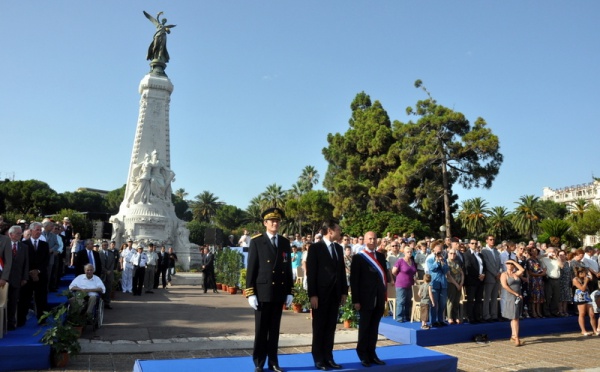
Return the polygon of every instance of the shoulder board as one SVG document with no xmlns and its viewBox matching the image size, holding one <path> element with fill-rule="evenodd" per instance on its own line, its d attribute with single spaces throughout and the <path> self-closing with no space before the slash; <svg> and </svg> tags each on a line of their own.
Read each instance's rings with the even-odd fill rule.
<svg viewBox="0 0 600 372">
<path fill-rule="evenodd" d="M 251 237 L 253 238 L 250 239 L 254 239 L 258 237 L 262 236 L 262 233 L 258 234 L 257 234 Z"/>
</svg>

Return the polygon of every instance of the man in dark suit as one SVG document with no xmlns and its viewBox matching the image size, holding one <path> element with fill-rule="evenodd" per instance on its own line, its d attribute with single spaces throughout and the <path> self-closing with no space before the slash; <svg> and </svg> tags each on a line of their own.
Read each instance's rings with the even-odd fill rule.
<svg viewBox="0 0 600 372">
<path fill-rule="evenodd" d="M 383 314 L 387 297 L 388 270 L 386 270 L 386 260 L 384 255 L 376 251 L 376 244 L 377 238 L 375 232 L 368 232 L 363 236 L 367 246 L 352 258 L 350 279 L 353 303 L 355 308 L 360 313 L 358 340 L 356 351 L 363 367 L 368 367 L 372 364 L 384 365 L 385 363 L 377 357 L 375 350 L 377 341 L 379 323 Z"/>
<path fill-rule="evenodd" d="M 22 286 L 26 284 L 29 277 L 29 263 L 28 259 L 29 255 L 28 248 L 25 244 L 21 242 L 22 228 L 18 225 L 14 225 L 9 230 L 9 234 L 12 253 L 12 265 L 10 269 L 8 297 L 7 309 L 8 315 L 8 330 L 12 330 L 16 329 L 17 321 L 17 308 L 20 290 Z"/>
<path fill-rule="evenodd" d="M 341 241 L 341 229 L 335 220 L 329 220 L 321 227 L 322 240 L 311 245 L 309 251 L 306 262 L 307 274 L 308 293 L 313 311 L 312 327 L 313 331 L 312 346 L 311 350 L 316 368 L 320 370 L 340 369 L 343 367 L 334 361 L 333 356 L 334 337 L 340 305 L 345 303 L 348 292 L 348 287 L 346 279 L 342 247 L 335 242 Z"/>
<path fill-rule="evenodd" d="M 482 312 L 483 308 L 482 303 L 484 287 L 485 269 L 485 261 L 481 258 L 476 239 L 470 239 L 469 248 L 465 253 L 465 278 L 466 300 L 467 301 L 466 308 L 467 317 L 470 324 L 476 324 L 482 321 Z"/>
<path fill-rule="evenodd" d="M 289 240 L 278 234 L 280 222 L 284 217 L 283 211 L 278 208 L 270 208 L 262 213 L 263 223 L 266 229 L 265 233 L 256 235 L 251 239 L 248 256 L 246 296 L 250 305 L 255 311 L 255 335 L 253 357 L 256 372 L 261 372 L 268 355 L 268 369 L 278 372 L 283 371 L 279 366 L 277 354 L 281 317 L 284 303 L 290 306 L 293 299 L 292 293 L 293 281 L 291 262 L 291 252 Z"/>
<path fill-rule="evenodd" d="M 38 222 L 34 222 L 30 225 L 31 237 L 23 242 L 28 247 L 29 263 L 29 278 L 26 284 L 20 288 L 19 301 L 17 309 L 17 327 L 25 325 L 27 315 L 32 297 L 34 298 L 36 314 L 38 320 L 47 309 L 48 281 L 49 277 L 48 270 L 48 266 L 50 259 L 49 244 L 40 239 L 42 232 L 42 224 Z"/>
<path fill-rule="evenodd" d="M 12 257 L 13 257 L 11 249 L 11 240 L 4 234 L 0 233 L 0 288 L 4 288 L 4 286 L 8 284 L 12 263 Z"/>
<path fill-rule="evenodd" d="M 204 246 L 203 250 L 202 263 L 203 281 L 203 285 L 204 293 L 208 293 L 207 292 L 208 287 L 212 288 L 214 293 L 217 293 L 215 277 L 214 266 L 214 256 L 209 250 L 208 246 Z"/>
<path fill-rule="evenodd" d="M 79 252 L 76 257 L 75 264 L 75 272 L 76 276 L 86 273 L 84 267 L 88 263 L 93 265 L 95 269 L 93 274 L 99 277 L 102 277 L 102 265 L 100 256 L 98 251 L 94 251 L 94 243 L 92 239 L 87 239 L 85 243 L 85 250 Z"/>
</svg>

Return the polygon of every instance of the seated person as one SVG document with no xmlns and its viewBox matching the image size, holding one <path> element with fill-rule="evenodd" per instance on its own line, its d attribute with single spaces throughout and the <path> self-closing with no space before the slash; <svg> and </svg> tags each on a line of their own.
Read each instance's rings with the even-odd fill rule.
<svg viewBox="0 0 600 372">
<path fill-rule="evenodd" d="M 84 266 L 84 274 L 80 274 L 73 280 L 69 286 L 69 290 L 74 291 L 81 291 L 87 293 L 86 299 L 88 303 L 87 308 L 87 314 L 91 316 L 93 313 L 97 300 L 100 295 L 105 293 L 105 287 L 102 281 L 98 276 L 94 275 L 94 268 L 92 264 L 88 264 Z M 72 301 L 78 300 L 74 297 L 69 300 Z"/>
</svg>

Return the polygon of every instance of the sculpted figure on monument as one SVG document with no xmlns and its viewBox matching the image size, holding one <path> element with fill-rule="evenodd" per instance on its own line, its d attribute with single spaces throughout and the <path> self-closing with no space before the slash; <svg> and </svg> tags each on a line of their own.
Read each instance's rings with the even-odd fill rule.
<svg viewBox="0 0 600 372">
<path fill-rule="evenodd" d="M 170 57 L 169 56 L 166 45 L 167 41 L 167 34 L 170 34 L 170 29 L 177 25 L 166 25 L 167 20 L 168 19 L 164 18 L 160 21 L 160 17 L 163 13 L 162 11 L 157 14 L 156 18 L 152 17 L 151 15 L 144 11 L 143 10 L 144 15 L 155 25 L 157 29 L 154 35 L 153 40 L 148 49 L 147 60 L 154 60 L 165 63 L 169 62 Z"/>
<path fill-rule="evenodd" d="M 132 173 L 131 187 L 131 191 L 128 197 L 128 204 L 132 202 L 135 204 L 140 203 L 146 204 L 156 200 L 170 201 L 171 187 L 171 183 L 174 179 L 175 175 L 166 165 L 165 167 L 158 158 L 158 152 L 154 150 L 151 156 L 146 153 L 143 161 L 134 166 Z"/>
</svg>

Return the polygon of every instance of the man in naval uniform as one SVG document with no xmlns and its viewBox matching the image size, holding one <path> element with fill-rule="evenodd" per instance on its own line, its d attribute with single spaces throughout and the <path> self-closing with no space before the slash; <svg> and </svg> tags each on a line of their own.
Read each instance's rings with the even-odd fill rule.
<svg viewBox="0 0 600 372">
<path fill-rule="evenodd" d="M 277 354 L 280 327 L 283 305 L 290 306 L 293 298 L 292 294 L 293 282 L 291 260 L 291 252 L 289 240 L 278 234 L 280 222 L 284 217 L 283 211 L 278 208 L 270 208 L 262 213 L 262 217 L 266 232 L 252 237 L 249 248 L 247 274 L 247 285 L 246 294 L 249 304 L 255 311 L 255 335 L 253 357 L 256 372 L 262 372 L 268 355 L 268 369 L 277 372 L 283 372 L 279 365 Z"/>
</svg>

